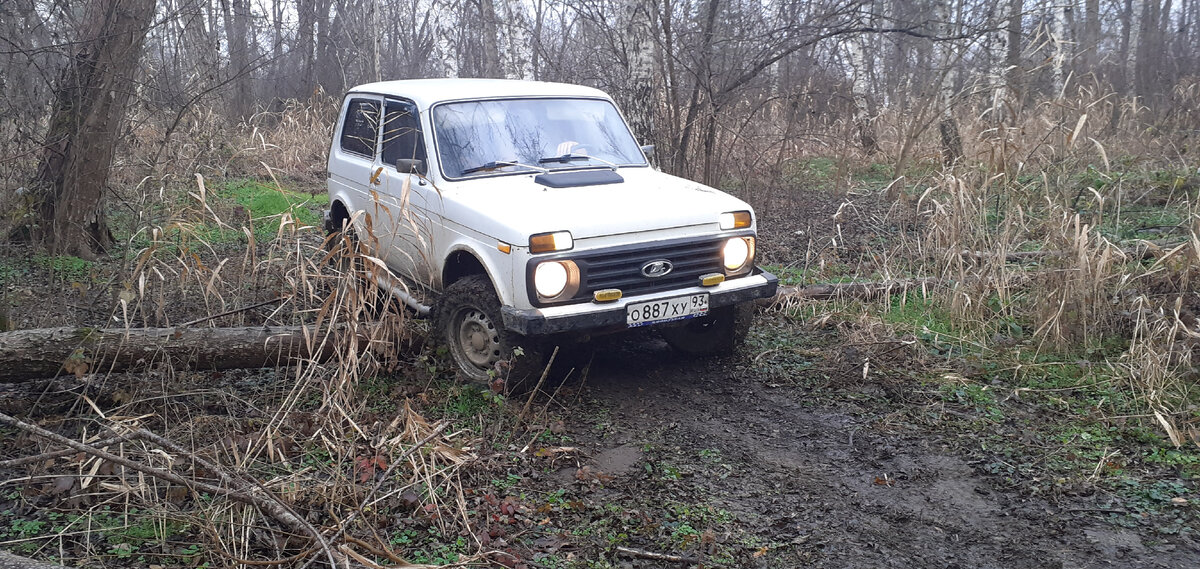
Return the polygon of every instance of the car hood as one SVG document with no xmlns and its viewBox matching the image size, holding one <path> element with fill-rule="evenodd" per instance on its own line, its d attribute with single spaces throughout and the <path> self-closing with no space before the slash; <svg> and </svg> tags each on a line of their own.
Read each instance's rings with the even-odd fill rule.
<svg viewBox="0 0 1200 569">
<path fill-rule="evenodd" d="M 535 174 L 495 177 L 453 182 L 442 192 L 446 219 L 512 244 L 526 246 L 531 234 L 565 230 L 570 231 L 575 239 L 582 239 L 642 231 L 711 224 L 716 231 L 718 215 L 723 212 L 751 209 L 746 203 L 725 193 L 698 183 L 643 167 L 619 169 L 623 182 L 599 185 L 558 188 L 550 188 L 535 182 Z"/>
</svg>

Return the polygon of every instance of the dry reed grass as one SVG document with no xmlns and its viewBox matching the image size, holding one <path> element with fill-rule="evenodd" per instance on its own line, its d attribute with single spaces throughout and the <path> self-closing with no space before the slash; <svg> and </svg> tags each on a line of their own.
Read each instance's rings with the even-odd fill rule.
<svg viewBox="0 0 1200 569">
<path fill-rule="evenodd" d="M 1172 316 L 1197 303 L 1194 274 L 1197 256 L 1195 192 L 1148 186 L 1148 176 L 1099 176 L 1106 183 L 1092 184 L 1071 179 L 1068 173 L 1086 170 L 1086 153 L 1106 154 L 1103 145 L 1095 144 L 1072 152 L 1041 169 L 1039 176 L 1010 177 L 999 163 L 991 174 L 948 169 L 933 177 L 915 202 L 918 215 L 924 217 L 923 232 L 901 245 L 897 257 L 918 261 L 918 272 L 941 278 L 951 284 L 935 299 L 954 314 L 959 326 L 985 341 L 1006 321 L 1029 323 L 1038 352 L 1063 354 L 1102 353 L 1115 342 L 1129 346 L 1112 364 L 1124 370 L 1131 399 L 1139 403 L 1177 446 L 1195 438 L 1197 418 L 1188 409 L 1192 403 L 1196 377 L 1190 372 L 1192 343 L 1181 341 L 1196 324 Z M 1182 215 L 1185 240 L 1167 247 L 1142 240 L 1116 241 L 1113 232 L 1134 203 L 1158 202 L 1152 207 Z M 1066 138 L 1079 138 L 1078 125 Z"/>
<path fill-rule="evenodd" d="M 969 143 L 965 162 L 941 167 L 939 142 L 900 110 L 887 110 L 874 120 L 883 155 L 871 158 L 851 150 L 843 162 L 878 160 L 912 164 L 885 189 L 849 189 L 833 217 L 833 236 L 809 241 L 804 274 L 825 275 L 827 264 L 843 263 L 836 277 L 856 280 L 931 279 L 941 285 L 924 287 L 916 298 L 948 312 L 961 341 L 984 347 L 1019 324 L 1032 339 L 1036 353 L 1067 358 L 1104 354 L 1106 366 L 1125 377 L 1125 392 L 1175 444 L 1200 443 L 1200 419 L 1194 414 L 1196 376 L 1190 365 L 1200 294 L 1196 287 L 1199 171 L 1184 142 L 1200 128 L 1200 116 L 1191 109 L 1152 114 L 1139 100 L 1117 96 L 1104 86 L 1084 81 L 1072 84 L 1063 97 L 1029 106 L 1016 98 L 996 104 L 966 96 L 960 109 L 960 131 Z M 849 226 L 887 239 L 864 256 L 847 249 L 841 231 Z M 1170 217 L 1159 238 L 1123 235 L 1122 230 L 1142 218 Z M 1200 88 L 1185 82 L 1171 96 L 1180 103 L 1196 103 Z M 813 188 L 793 189 L 786 207 L 803 209 Z M 870 211 L 872 196 L 884 193 L 896 199 Z M 911 294 L 883 302 L 883 312 L 906 304 Z M 788 301 L 785 310 L 805 310 L 809 301 Z M 871 326 L 856 326 L 852 333 L 860 341 Z M 847 312 L 853 305 L 842 303 L 828 310 Z M 774 208 L 782 204 L 774 197 L 764 200 Z"/>
<path fill-rule="evenodd" d="M 222 479 L 206 469 L 190 469 L 184 452 L 202 457 L 231 476 L 245 478 L 323 533 L 331 550 L 295 532 L 258 506 L 219 497 L 201 495 L 93 457 L 37 468 L 42 476 L 67 476 L 83 520 L 94 518 L 103 506 L 129 519 L 150 518 L 165 536 L 169 527 L 187 526 L 206 554 L 192 559 L 226 567 L 265 564 L 300 567 L 330 555 L 368 565 L 405 563 L 405 553 L 376 530 L 402 511 L 448 536 L 475 535 L 461 481 L 462 469 L 475 461 L 471 431 L 443 431 L 447 425 L 426 420 L 422 404 L 403 392 L 386 404 L 367 394 L 362 385 L 402 364 L 422 341 L 404 310 L 370 278 L 377 268 L 350 239 L 325 240 L 320 228 L 307 227 L 288 212 L 266 220 L 251 220 L 246 211 L 216 199 L 208 180 L 253 173 L 280 188 L 279 171 L 302 185 L 322 173 L 336 102 L 322 100 L 252 117 L 229 137 L 213 114 L 199 109 L 159 148 L 148 145 L 129 154 L 151 175 L 121 180 L 135 189 L 116 197 L 138 213 L 130 219 L 123 270 L 114 277 L 112 322 L 118 326 L 174 326 L 207 314 L 231 314 L 202 322 L 200 326 L 303 325 L 308 330 L 309 354 L 325 343 L 339 347 L 327 362 L 282 353 L 277 371 L 252 375 L 251 392 L 233 386 L 196 388 L 204 374 L 173 368 L 171 362 L 154 354 L 146 356 L 147 377 L 159 378 L 161 385 L 134 386 L 111 407 L 89 400 L 68 424 L 81 426 L 80 440 L 96 442 L 95 432 L 123 432 L 147 426 L 179 444 L 180 452 L 141 440 L 120 442 L 110 449 L 130 459 L 220 485 Z M 40 547 L 75 548 L 62 558 L 121 555 L 79 539 L 73 526 L 63 535 L 30 539 Z M 462 563 L 485 562 L 488 551 L 476 536 L 464 545 Z M 190 401 L 197 394 L 203 400 L 215 397 L 232 405 L 227 415 Z M 139 139 L 163 141 L 165 130 L 139 133 Z M 240 243 L 215 242 L 212 236 L 242 235 Z M 261 233 L 263 221 L 279 224 L 272 236 Z M 101 371 L 89 381 L 109 382 Z"/>
</svg>

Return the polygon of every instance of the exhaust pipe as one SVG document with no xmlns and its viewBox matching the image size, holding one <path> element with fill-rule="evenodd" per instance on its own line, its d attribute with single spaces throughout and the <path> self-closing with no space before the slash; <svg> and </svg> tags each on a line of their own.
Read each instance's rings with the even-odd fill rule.
<svg viewBox="0 0 1200 569">
<path fill-rule="evenodd" d="M 386 291 L 414 311 L 418 318 L 427 318 L 431 311 L 432 306 L 423 304 L 415 297 L 409 293 L 408 288 L 403 282 L 398 279 L 389 271 L 382 275 L 372 271 L 372 280 L 382 289 Z"/>
</svg>

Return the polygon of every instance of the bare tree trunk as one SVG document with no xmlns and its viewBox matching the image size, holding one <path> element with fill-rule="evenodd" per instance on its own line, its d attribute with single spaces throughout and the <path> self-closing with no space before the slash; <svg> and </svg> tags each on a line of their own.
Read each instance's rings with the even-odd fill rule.
<svg viewBox="0 0 1200 569">
<path fill-rule="evenodd" d="M 680 87 L 674 54 L 675 46 L 675 36 L 673 24 L 673 10 L 671 0 L 663 0 L 663 4 L 658 16 L 662 31 L 662 46 L 660 55 L 666 88 L 669 123 L 664 139 L 672 140 L 674 145 L 671 165 L 674 172 L 678 173 L 678 165 L 676 152 L 681 142 L 680 133 L 682 129 Z M 666 156 L 664 149 L 659 149 L 659 156 Z"/>
<path fill-rule="evenodd" d="M 367 0 L 366 5 L 367 38 L 368 50 L 368 80 L 374 82 L 381 81 L 382 77 L 380 54 L 380 40 L 383 30 L 379 24 L 379 11 L 378 0 Z"/>
<path fill-rule="evenodd" d="M 283 0 L 272 0 L 271 16 L 272 30 L 271 73 L 272 91 L 282 98 L 281 81 L 283 74 L 283 15 Z"/>
<path fill-rule="evenodd" d="M 85 26 L 73 61 L 66 69 L 56 89 L 56 97 L 35 182 L 41 198 L 39 234 L 60 254 L 72 254 L 91 259 L 111 246 L 112 240 L 102 206 L 116 144 L 128 101 L 134 87 L 133 76 L 138 67 L 145 36 L 155 10 L 156 0 L 93 0 L 88 7 Z"/>
<path fill-rule="evenodd" d="M 1126 86 L 1126 94 L 1134 95 L 1141 93 L 1139 68 L 1142 49 L 1142 43 L 1143 16 L 1145 9 L 1144 0 L 1129 0 L 1127 21 L 1128 37 L 1124 55 L 1124 67 Z"/>
<path fill-rule="evenodd" d="M 455 6 L 451 0 L 438 0 L 433 8 L 435 12 L 434 21 L 435 49 L 442 65 L 442 75 L 446 77 L 455 78 L 459 76 L 461 68 L 457 46 L 460 30 L 455 15 Z"/>
<path fill-rule="evenodd" d="M 229 107 L 232 117 L 241 121 L 250 115 L 253 103 L 249 65 L 249 0 L 221 0 L 221 6 L 225 21 L 226 39 L 228 47 L 230 64 L 228 74 L 232 81 L 233 91 Z"/>
<path fill-rule="evenodd" d="M 683 125 L 676 150 L 673 166 L 676 173 L 681 174 L 687 167 L 688 159 L 687 155 L 693 128 L 698 119 L 698 115 L 703 105 L 701 94 L 702 82 L 712 82 L 711 71 L 708 66 L 711 61 L 715 22 L 720 6 L 720 0 L 708 0 L 702 43 L 700 48 L 702 72 L 695 77 L 687 111 L 683 118 Z"/>
<path fill-rule="evenodd" d="M 1084 65 L 1087 72 L 1096 73 L 1099 59 L 1099 46 L 1101 37 L 1100 4 L 1099 0 L 1085 0 L 1085 19 L 1083 45 L 1084 53 Z"/>
<path fill-rule="evenodd" d="M 478 0 L 481 13 L 481 25 L 483 32 L 482 44 L 483 58 L 483 64 L 482 77 L 499 78 L 503 76 L 501 70 L 499 50 L 499 41 L 497 23 L 497 14 L 495 9 L 494 0 Z"/>
<path fill-rule="evenodd" d="M 627 50 L 628 72 L 628 85 L 623 89 L 622 106 L 635 136 L 643 143 L 654 142 L 655 102 L 653 83 L 654 77 L 654 47 L 651 36 L 652 31 L 649 7 L 641 0 L 625 0 L 621 6 Z"/>
<path fill-rule="evenodd" d="M 503 39 L 501 43 L 503 47 L 502 53 L 501 76 L 510 79 L 528 79 L 533 76 L 531 48 L 532 44 L 529 31 L 530 27 L 522 0 L 501 0 L 502 25 L 498 26 L 498 33 Z"/>
<path fill-rule="evenodd" d="M 990 69 L 987 75 L 987 81 L 990 89 L 991 101 L 985 112 L 992 124 L 997 126 L 1002 125 L 1005 119 L 1005 107 L 1009 94 L 1005 71 L 1009 37 L 1006 23 L 1012 20 L 1012 15 L 1007 11 L 1011 9 L 1011 4 L 1001 4 L 996 5 L 990 19 L 996 30 L 988 34 L 987 41 L 989 47 L 988 52 L 992 54 Z"/>
<path fill-rule="evenodd" d="M 1023 0 L 1009 0 L 1007 15 L 1007 51 L 1005 61 L 1005 65 L 1007 73 L 1006 82 L 1007 90 L 1010 96 L 1015 95 L 1023 97 L 1023 91 L 1021 85 L 1021 71 L 1022 36 L 1023 32 L 1022 23 L 1024 11 L 1024 5 Z"/>
<path fill-rule="evenodd" d="M 317 17 L 315 0 L 297 0 L 297 26 L 296 44 L 292 47 L 292 51 L 300 53 L 300 82 L 298 93 L 305 97 L 312 96 L 315 85 L 315 65 L 316 23 Z"/>
<path fill-rule="evenodd" d="M 956 41 L 945 40 L 938 43 L 939 61 L 943 67 L 942 80 L 938 91 L 940 113 L 939 128 L 944 162 L 948 165 L 958 162 L 963 156 L 963 147 L 958 124 L 954 112 L 954 96 L 957 90 L 958 64 Z M 956 14 L 952 0 L 938 0 L 936 13 L 943 37 L 952 37 L 957 33 Z"/>
<path fill-rule="evenodd" d="M 1066 61 L 1069 42 L 1067 32 L 1067 20 L 1066 7 L 1057 1 L 1052 1 L 1049 14 L 1050 30 L 1051 68 L 1053 92 L 1052 96 L 1055 100 L 1064 96 L 1065 84 L 1064 65 Z"/>
<path fill-rule="evenodd" d="M 868 92 L 870 92 L 865 52 L 864 39 L 863 34 L 856 34 L 846 41 L 847 52 L 852 74 L 852 96 L 854 105 L 853 118 L 855 127 L 858 132 L 861 146 L 867 157 L 876 154 L 879 150 L 872 117 L 869 112 Z M 862 21 L 857 23 L 862 26 Z"/>
</svg>

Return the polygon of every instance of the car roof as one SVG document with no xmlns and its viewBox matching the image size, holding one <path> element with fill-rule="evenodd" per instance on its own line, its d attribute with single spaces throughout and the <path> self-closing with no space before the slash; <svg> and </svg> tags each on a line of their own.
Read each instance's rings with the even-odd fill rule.
<svg viewBox="0 0 1200 569">
<path fill-rule="evenodd" d="M 594 88 L 571 84 L 516 80 L 463 78 L 384 81 L 365 84 L 350 89 L 349 93 L 366 93 L 400 97 L 412 100 L 422 108 L 426 108 L 436 103 L 446 101 L 514 97 L 585 97 L 611 99 L 604 92 Z"/>
</svg>

